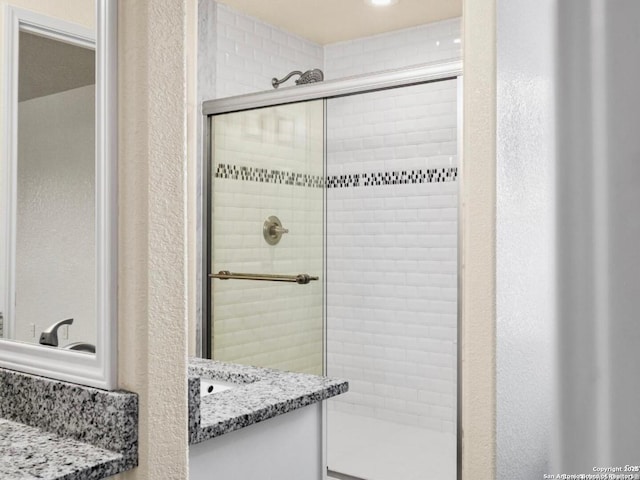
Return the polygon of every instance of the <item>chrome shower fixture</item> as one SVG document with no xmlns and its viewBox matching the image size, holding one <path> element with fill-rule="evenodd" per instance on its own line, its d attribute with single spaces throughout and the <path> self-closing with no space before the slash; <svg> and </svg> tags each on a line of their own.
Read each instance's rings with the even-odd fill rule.
<svg viewBox="0 0 640 480">
<path fill-rule="evenodd" d="M 263 235 L 266 242 L 270 245 L 274 245 L 278 244 L 281 239 L 283 234 L 289 233 L 288 229 L 282 227 L 281 221 L 275 216 L 269 216 L 265 221 L 263 225 Z"/>
<path fill-rule="evenodd" d="M 300 77 L 295 81 L 296 85 L 306 84 L 311 83 L 320 82 L 324 80 L 324 75 L 321 69 L 312 69 L 305 72 L 296 71 L 291 72 L 282 79 L 272 78 L 272 86 L 276 89 L 283 83 L 290 79 L 294 75 L 300 75 Z"/>
</svg>

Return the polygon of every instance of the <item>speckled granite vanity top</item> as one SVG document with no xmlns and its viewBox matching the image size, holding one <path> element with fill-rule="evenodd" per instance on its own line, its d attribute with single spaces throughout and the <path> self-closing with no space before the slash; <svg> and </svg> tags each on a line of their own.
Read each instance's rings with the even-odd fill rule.
<svg viewBox="0 0 640 480">
<path fill-rule="evenodd" d="M 0 369 L 0 480 L 96 480 L 108 477 L 135 467 L 137 461 L 138 396 L 132 393 L 119 391 L 110 392 L 8 370 Z"/>
<path fill-rule="evenodd" d="M 38 428 L 27 426 L 23 424 L 0 419 L 0 478 L 15 480 L 50 479 L 98 479 L 105 478 L 117 469 L 117 465 L 123 462 L 123 455 L 104 449 L 47 432 Z"/>
<path fill-rule="evenodd" d="M 190 443 L 195 444 L 239 429 L 346 392 L 348 388 L 347 381 L 306 374 L 286 372 L 277 370 L 231 364 L 192 357 L 189 362 L 189 383 Z M 214 379 L 236 384 L 235 388 L 206 396 L 200 397 L 200 378 Z"/>
</svg>

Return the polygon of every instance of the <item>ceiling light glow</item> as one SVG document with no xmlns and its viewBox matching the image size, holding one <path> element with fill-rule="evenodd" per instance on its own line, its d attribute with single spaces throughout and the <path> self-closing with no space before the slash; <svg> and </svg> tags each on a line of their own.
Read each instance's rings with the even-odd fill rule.
<svg viewBox="0 0 640 480">
<path fill-rule="evenodd" d="M 365 3 L 367 3 L 374 6 L 388 6 L 397 3 L 398 0 L 365 0 Z"/>
</svg>

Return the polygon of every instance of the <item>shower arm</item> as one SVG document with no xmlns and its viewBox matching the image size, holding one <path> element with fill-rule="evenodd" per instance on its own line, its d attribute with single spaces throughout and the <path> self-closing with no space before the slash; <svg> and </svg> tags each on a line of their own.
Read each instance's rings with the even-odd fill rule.
<svg viewBox="0 0 640 480">
<path fill-rule="evenodd" d="M 293 71 L 280 80 L 279 81 L 276 77 L 272 78 L 272 84 L 273 88 L 278 89 L 279 85 L 287 81 L 294 75 L 298 75 L 302 76 L 303 72 L 301 71 Z"/>
</svg>

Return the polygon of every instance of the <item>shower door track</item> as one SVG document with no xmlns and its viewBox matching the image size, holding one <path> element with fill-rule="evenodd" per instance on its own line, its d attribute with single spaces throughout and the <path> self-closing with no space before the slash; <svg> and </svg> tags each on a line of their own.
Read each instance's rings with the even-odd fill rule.
<svg viewBox="0 0 640 480">
<path fill-rule="evenodd" d="M 199 336 L 196 347 L 198 355 L 212 358 L 211 331 L 211 297 L 209 271 L 211 252 L 211 235 L 208 217 L 211 206 L 211 192 L 212 188 L 210 176 L 212 156 L 211 144 L 212 118 L 216 115 L 315 100 L 323 100 L 384 90 L 447 80 L 458 80 L 458 93 L 459 169 L 464 165 L 461 140 L 462 114 L 462 87 L 463 65 L 461 60 L 455 61 L 436 62 L 371 74 L 366 74 L 338 79 L 205 101 L 202 104 L 203 126 L 203 156 L 201 185 L 202 191 L 202 199 L 200 217 L 202 221 L 202 240 L 200 245 L 201 261 L 203 275 L 199 286 L 202 296 Z M 457 398 L 456 413 L 457 427 L 456 478 L 460 480 L 462 476 L 462 436 L 461 427 L 462 415 L 461 400 L 462 396 L 461 379 L 462 375 L 461 354 L 461 283 L 461 253 L 462 223 L 459 215 L 458 220 L 458 298 L 457 333 Z M 350 479 L 354 477 L 332 471 L 327 468 L 326 448 L 326 404 L 323 408 L 322 446 L 323 478 Z M 326 356 L 323 351 L 323 370 L 326 370 Z M 324 325 L 323 344 L 326 339 L 326 329 Z"/>
<path fill-rule="evenodd" d="M 320 82 L 243 95 L 211 100 L 203 102 L 202 111 L 205 117 L 220 114 L 306 101 L 339 97 L 442 80 L 454 79 L 462 75 L 462 61 L 449 61 L 445 62 L 432 63 L 401 69 L 384 71 L 380 73 L 360 75 L 341 79 Z"/>
</svg>

